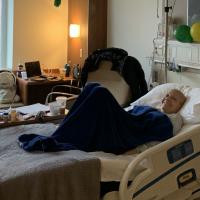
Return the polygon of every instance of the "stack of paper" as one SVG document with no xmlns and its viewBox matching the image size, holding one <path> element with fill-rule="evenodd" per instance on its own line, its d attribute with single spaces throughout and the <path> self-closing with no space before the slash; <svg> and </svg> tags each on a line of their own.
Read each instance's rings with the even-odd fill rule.
<svg viewBox="0 0 200 200">
<path fill-rule="evenodd" d="M 16 111 L 21 113 L 24 114 L 35 114 L 39 112 L 39 111 L 43 111 L 45 112 L 49 111 L 49 107 L 45 105 L 38 103 L 30 105 L 27 106 L 24 106 L 16 108 Z"/>
</svg>

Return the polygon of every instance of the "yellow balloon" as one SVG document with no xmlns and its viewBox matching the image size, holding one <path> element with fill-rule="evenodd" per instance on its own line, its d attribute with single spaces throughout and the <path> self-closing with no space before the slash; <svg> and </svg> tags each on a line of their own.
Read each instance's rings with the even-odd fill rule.
<svg viewBox="0 0 200 200">
<path fill-rule="evenodd" d="M 196 23 L 194 23 L 191 28 L 190 31 L 190 33 L 193 39 L 193 41 L 198 42 L 200 42 L 200 22 Z"/>
</svg>

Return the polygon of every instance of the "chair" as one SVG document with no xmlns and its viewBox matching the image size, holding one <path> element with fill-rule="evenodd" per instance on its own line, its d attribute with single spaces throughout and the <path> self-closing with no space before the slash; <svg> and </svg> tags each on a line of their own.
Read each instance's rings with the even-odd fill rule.
<svg viewBox="0 0 200 200">
<path fill-rule="evenodd" d="M 91 54 L 85 61 L 81 74 L 81 81 L 83 86 L 88 82 L 92 81 L 101 83 L 104 87 L 108 88 L 113 95 L 121 106 L 127 106 L 131 102 L 136 100 L 148 92 L 147 84 L 145 78 L 144 72 L 141 65 L 137 59 L 131 56 L 128 56 L 128 54 L 125 50 L 118 48 L 108 48 L 104 49 L 98 49 Z"/>
<path fill-rule="evenodd" d="M 140 64 L 134 57 L 128 56 L 128 54 L 125 50 L 117 48 L 107 48 L 105 49 L 97 50 L 92 53 L 85 61 L 80 77 L 82 86 L 83 87 L 90 82 L 97 82 L 108 89 L 116 99 L 121 106 L 124 107 L 129 105 L 129 103 L 137 99 L 148 92 L 146 82 L 144 77 L 144 73 Z M 67 85 L 66 88 L 68 88 L 67 95 L 71 94 L 69 101 L 70 100 L 75 100 L 77 94 L 79 94 L 81 90 L 78 87 L 78 92 L 72 97 L 74 93 L 68 90 L 76 89 L 74 87 Z M 59 87 L 55 87 L 52 92 L 54 92 Z M 55 94 L 59 95 L 59 93 L 52 93 L 47 96 Z M 48 104 L 48 98 L 46 102 Z M 60 95 L 65 95 L 63 94 L 60 93 Z"/>
<path fill-rule="evenodd" d="M 51 92 L 47 95 L 45 102 L 46 106 L 49 102 L 55 101 L 56 97 L 59 96 L 65 96 L 67 97 L 66 108 L 69 109 L 70 109 L 73 104 L 80 93 L 81 92 L 81 88 L 72 85 L 71 86 L 72 82 L 68 85 L 57 85 L 53 87 L 52 88 Z"/>
<path fill-rule="evenodd" d="M 18 94 L 18 90 L 17 86 L 16 77 L 14 73 L 11 71 L 6 69 L 4 70 L 0 70 L 1 77 L 0 78 L 0 109 L 7 109 L 11 107 L 15 108 L 16 107 L 23 106 L 23 104 L 20 100 L 20 96 Z"/>
<path fill-rule="evenodd" d="M 99 66 L 98 70 L 91 72 L 88 73 L 87 83 L 93 82 L 97 82 L 108 89 L 113 95 L 121 106 L 123 107 L 129 104 L 131 100 L 131 93 L 129 85 L 127 84 L 123 78 L 118 72 L 110 70 L 112 66 L 112 62 L 108 61 L 102 61 L 99 65 Z M 48 94 L 46 100 L 45 104 L 48 104 L 48 102 L 53 101 L 56 97 L 57 96 L 63 96 L 61 95 L 68 97 L 67 104 L 67 108 L 70 108 L 80 92 L 81 92 L 81 88 L 75 86 L 69 85 L 57 85 L 52 88 L 52 92 Z M 60 92 L 64 90 L 66 91 L 64 92 Z"/>
</svg>

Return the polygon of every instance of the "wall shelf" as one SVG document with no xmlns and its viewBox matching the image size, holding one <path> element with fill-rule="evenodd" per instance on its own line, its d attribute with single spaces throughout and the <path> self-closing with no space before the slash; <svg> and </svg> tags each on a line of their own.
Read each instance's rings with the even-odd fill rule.
<svg viewBox="0 0 200 200">
<path fill-rule="evenodd" d="M 199 87 L 200 83 L 200 43 L 183 43 L 173 40 L 169 40 L 168 43 L 168 57 L 169 69 L 167 73 L 168 74 L 167 76 L 168 82 L 172 82 L 185 84 L 197 87 Z M 164 63 L 164 42 L 162 45 L 161 40 L 160 38 L 157 43 L 156 39 L 155 42 L 156 52 L 152 60 L 152 62 L 154 62 L 152 75 L 154 71 L 160 75 L 157 76 L 159 80 L 154 80 L 152 76 L 152 81 L 157 81 L 160 83 L 164 82 L 163 81 L 164 73 L 164 67 L 163 69 Z"/>
<path fill-rule="evenodd" d="M 168 50 L 169 60 L 175 60 L 177 64 L 181 63 L 183 67 L 198 68 L 198 65 L 200 70 L 200 44 L 198 43 L 183 43 L 176 41 L 172 40 L 170 41 L 169 42 L 169 46 Z"/>
<path fill-rule="evenodd" d="M 200 70 L 200 64 L 189 63 L 183 62 L 179 62 L 178 61 L 177 66 L 185 68 L 188 68 Z"/>
<path fill-rule="evenodd" d="M 200 43 L 183 43 L 173 40 L 169 40 L 168 43 L 168 62 L 177 66 L 185 68 L 189 68 L 193 69 L 200 70 Z M 162 45 L 160 44 L 160 40 L 158 41 L 159 47 L 157 50 L 159 51 L 159 55 L 155 55 L 154 60 L 155 64 L 156 63 L 164 64 L 164 44 Z"/>
</svg>

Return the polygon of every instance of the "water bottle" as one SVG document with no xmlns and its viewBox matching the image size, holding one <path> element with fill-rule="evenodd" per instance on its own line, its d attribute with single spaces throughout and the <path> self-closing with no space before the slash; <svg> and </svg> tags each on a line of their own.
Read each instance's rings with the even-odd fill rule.
<svg viewBox="0 0 200 200">
<path fill-rule="evenodd" d="M 70 64 L 66 64 L 64 68 L 65 68 L 65 76 L 68 77 L 70 76 L 70 73 L 71 69 Z"/>
<path fill-rule="evenodd" d="M 9 114 L 10 113 L 6 112 L 2 114 L 4 115 L 2 116 L 4 123 L 8 123 L 9 119 Z"/>
<path fill-rule="evenodd" d="M 75 64 L 77 65 L 74 65 L 73 70 L 73 78 L 75 79 L 79 79 L 81 74 L 81 70 L 79 66 L 79 64 Z"/>
</svg>

